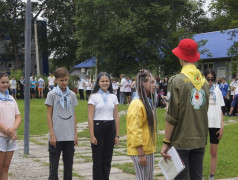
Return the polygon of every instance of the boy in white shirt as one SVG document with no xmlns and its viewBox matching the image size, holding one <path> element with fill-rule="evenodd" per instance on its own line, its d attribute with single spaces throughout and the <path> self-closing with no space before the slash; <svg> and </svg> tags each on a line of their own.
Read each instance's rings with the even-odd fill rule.
<svg viewBox="0 0 238 180">
<path fill-rule="evenodd" d="M 54 88 L 55 82 L 55 78 L 51 72 L 50 75 L 48 78 L 48 88 L 49 90 L 53 90 Z"/>
</svg>

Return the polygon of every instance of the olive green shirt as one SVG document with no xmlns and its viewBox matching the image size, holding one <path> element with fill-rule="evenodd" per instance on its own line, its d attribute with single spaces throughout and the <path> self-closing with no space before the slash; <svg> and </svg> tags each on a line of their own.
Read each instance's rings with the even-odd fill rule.
<svg viewBox="0 0 238 180">
<path fill-rule="evenodd" d="M 209 100 L 210 90 L 207 80 L 198 92 L 190 80 L 183 74 L 179 74 L 174 76 L 169 80 L 168 85 L 168 94 L 167 94 L 169 101 L 168 111 L 165 118 L 167 122 L 175 126 L 171 138 L 171 145 L 178 149 L 191 149 L 205 147 L 207 142 L 208 128 L 208 118 L 207 113 L 209 104 Z"/>
</svg>

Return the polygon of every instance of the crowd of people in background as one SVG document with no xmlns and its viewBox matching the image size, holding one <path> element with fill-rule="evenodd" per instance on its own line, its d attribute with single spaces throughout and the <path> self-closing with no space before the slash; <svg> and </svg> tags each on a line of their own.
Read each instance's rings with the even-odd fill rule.
<svg viewBox="0 0 238 180">
<path fill-rule="evenodd" d="M 46 83 L 42 76 L 38 76 L 38 80 L 34 72 L 30 77 L 30 97 L 33 98 L 37 98 L 35 97 L 41 98 L 45 98 L 46 93 Z M 17 98 L 22 99 L 24 99 L 24 92 L 25 84 L 25 80 L 23 76 L 21 76 L 18 82 L 15 78 L 15 76 L 11 76 L 9 83 L 9 94 L 13 96 L 16 101 Z M 47 79 L 48 90 L 47 92 L 53 90 L 55 86 L 55 78 L 52 73 L 50 73 L 48 78 Z"/>
<path fill-rule="evenodd" d="M 231 80 L 230 84 L 228 84 L 225 77 L 217 77 L 215 81 L 215 86 L 219 87 L 222 93 L 225 104 L 224 108 L 222 106 L 223 115 L 230 116 L 234 116 L 238 115 L 238 80 L 238 73 L 236 77 Z M 129 105 L 135 95 L 136 89 L 136 79 L 133 77 L 125 76 L 125 74 L 121 74 L 119 78 L 111 77 L 113 92 L 117 97 L 120 104 L 125 104 Z M 36 77 L 35 73 L 32 73 L 30 80 L 30 98 L 46 98 L 47 92 L 52 90 L 55 86 L 55 76 L 50 72 L 46 83 L 42 76 Z M 168 81 L 169 77 L 165 77 L 161 78 L 155 75 L 156 89 L 155 97 L 156 101 L 156 107 L 166 108 L 167 100 L 167 91 Z M 95 80 L 91 78 L 87 75 L 85 79 L 79 77 L 76 79 L 75 84 L 77 91 L 76 93 L 79 93 L 79 100 L 88 100 L 95 85 Z M 9 93 L 16 99 L 24 99 L 24 93 L 25 81 L 23 75 L 18 82 L 13 75 L 10 79 Z"/>
<path fill-rule="evenodd" d="M 128 76 L 124 76 L 126 75 L 121 73 L 120 78 L 118 78 L 110 76 L 112 84 L 113 92 L 117 97 L 120 104 L 125 104 L 129 105 L 136 93 L 136 80 L 134 77 L 132 78 Z M 158 76 L 156 76 L 156 97 L 157 101 L 156 103 L 156 107 L 160 107 L 165 108 L 166 106 L 166 99 L 167 91 L 168 79 L 167 77 L 161 78 Z M 95 81 L 91 80 L 89 76 L 88 77 L 87 75 L 85 80 L 80 77 L 77 78 L 77 88 L 79 95 L 79 99 L 82 100 L 87 100 L 95 86 Z M 85 95 L 86 93 L 86 97 L 85 99 Z"/>
</svg>

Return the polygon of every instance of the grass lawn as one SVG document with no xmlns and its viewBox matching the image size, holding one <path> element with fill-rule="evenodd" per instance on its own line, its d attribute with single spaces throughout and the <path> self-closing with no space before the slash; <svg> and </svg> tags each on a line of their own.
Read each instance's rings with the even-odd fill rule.
<svg viewBox="0 0 238 180">
<path fill-rule="evenodd" d="M 47 108 L 45 104 L 44 106 L 45 99 L 31 99 L 30 102 L 30 135 L 32 136 L 36 135 L 40 135 L 48 133 L 48 128 L 47 123 L 46 112 Z M 77 121 L 78 123 L 87 121 L 87 101 L 84 101 L 78 100 L 79 105 L 75 107 Z M 18 136 L 20 139 L 23 138 L 24 130 L 24 101 L 22 100 L 17 100 L 22 119 L 22 122 L 18 130 Z M 129 107 L 124 105 L 119 105 L 119 111 L 125 110 Z M 87 136 L 89 135 L 84 135 Z"/>
<path fill-rule="evenodd" d="M 230 124 L 225 126 L 224 134 L 222 139 L 219 145 L 218 156 L 218 164 L 216 174 L 216 178 L 238 177 L 238 168 L 237 164 L 238 160 L 237 149 L 238 151 L 238 145 L 237 141 L 238 139 L 238 123 Z M 46 117 L 46 107 L 44 104 L 45 99 L 33 99 L 30 103 L 30 136 L 35 136 L 44 134 L 48 133 L 48 129 Z M 87 121 L 87 101 L 79 101 L 79 106 L 76 106 L 76 114 L 77 122 L 83 122 Z M 22 122 L 18 130 L 18 137 L 23 140 L 24 128 L 24 100 L 17 100 L 18 105 L 21 113 Z M 209 173 L 210 164 L 209 143 L 207 144 L 204 160 L 204 174 L 205 178 L 208 177 Z M 158 130 L 164 130 L 165 122 L 164 117 L 165 113 L 165 109 L 157 109 L 158 121 Z M 126 115 L 120 117 L 120 135 L 122 136 L 126 134 Z M 160 151 L 162 144 L 163 135 L 159 135 L 157 141 L 157 151 Z M 89 131 L 87 130 L 79 133 L 79 137 L 89 137 Z M 127 110 L 128 106 L 126 105 L 119 105 L 119 111 Z M 238 117 L 228 117 L 230 118 L 225 117 L 224 120 L 227 121 L 231 119 L 238 121 Z M 121 143 L 125 146 L 126 146 L 126 143 Z"/>
</svg>

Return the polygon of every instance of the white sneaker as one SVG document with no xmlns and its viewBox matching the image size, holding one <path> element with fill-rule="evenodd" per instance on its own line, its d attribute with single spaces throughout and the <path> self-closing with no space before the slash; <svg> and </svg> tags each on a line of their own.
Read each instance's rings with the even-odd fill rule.
<svg viewBox="0 0 238 180">
<path fill-rule="evenodd" d="M 209 177 L 209 180 L 215 180 L 214 175 L 213 177 Z"/>
</svg>

